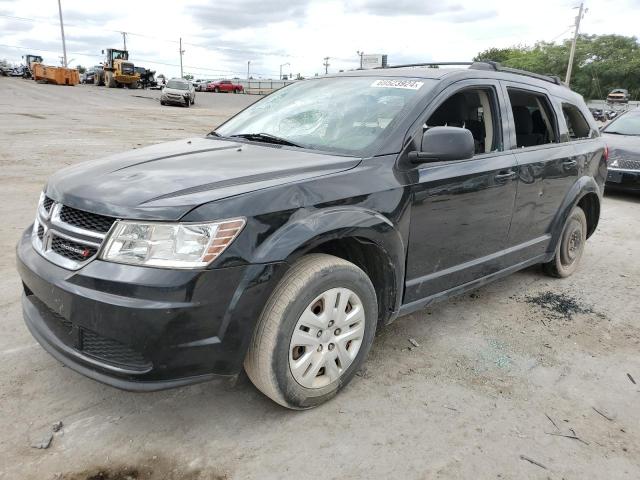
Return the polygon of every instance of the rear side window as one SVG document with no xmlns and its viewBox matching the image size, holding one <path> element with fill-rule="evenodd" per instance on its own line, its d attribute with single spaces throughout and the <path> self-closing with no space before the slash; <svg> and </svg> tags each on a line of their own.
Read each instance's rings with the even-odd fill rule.
<svg viewBox="0 0 640 480">
<path fill-rule="evenodd" d="M 555 143 L 558 141 L 558 131 L 556 119 L 547 96 L 543 94 L 520 89 L 508 88 L 508 92 L 514 120 L 517 148 L 523 148 Z"/>
<path fill-rule="evenodd" d="M 562 110 L 568 129 L 570 140 L 576 140 L 588 138 L 592 137 L 592 129 L 580 110 L 574 105 L 567 103 L 562 103 Z"/>
</svg>

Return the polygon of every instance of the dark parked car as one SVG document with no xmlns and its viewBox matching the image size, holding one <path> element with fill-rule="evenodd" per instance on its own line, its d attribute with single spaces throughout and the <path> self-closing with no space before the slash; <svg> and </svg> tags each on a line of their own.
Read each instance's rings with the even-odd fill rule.
<svg viewBox="0 0 640 480">
<path fill-rule="evenodd" d="M 601 130 L 609 149 L 609 157 L 608 174 L 606 182 L 607 190 L 623 190 L 640 192 L 640 109 L 634 109 L 619 116 Z"/>
<path fill-rule="evenodd" d="M 165 143 L 70 167 L 50 177 L 42 193 L 34 224 L 28 228 L 17 245 L 18 267 L 24 286 L 23 308 L 26 325 L 46 350 L 69 367 L 99 381 L 124 389 L 143 391 L 179 386 L 221 376 L 235 376 L 244 368 L 257 387 L 276 402 L 293 409 L 311 408 L 333 397 L 362 367 L 377 329 L 399 317 L 537 263 L 554 277 L 566 277 L 576 271 L 588 238 L 596 231 L 607 168 L 605 144 L 583 100 L 554 78 L 505 69 L 494 63 L 473 63 L 468 69 L 398 68 L 357 71 L 294 83 L 254 103 L 205 137 Z"/>
</svg>

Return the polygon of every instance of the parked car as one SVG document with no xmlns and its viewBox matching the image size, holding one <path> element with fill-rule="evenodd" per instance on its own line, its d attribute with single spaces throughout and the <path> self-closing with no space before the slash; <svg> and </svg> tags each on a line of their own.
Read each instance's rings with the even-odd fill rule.
<svg viewBox="0 0 640 480">
<path fill-rule="evenodd" d="M 81 78 L 81 83 L 86 84 L 93 84 L 94 82 L 96 71 L 100 71 L 103 69 L 102 65 L 98 65 L 87 69 Z"/>
<path fill-rule="evenodd" d="M 155 81 L 150 87 L 150 89 L 155 90 L 161 90 L 166 86 L 167 82 L 166 77 L 162 74 L 160 74 L 155 77 Z"/>
<path fill-rule="evenodd" d="M 189 107 L 195 103 L 195 99 L 196 93 L 193 85 L 190 81 L 180 78 L 173 78 L 167 82 L 166 86 L 163 88 L 160 101 L 161 105 L 172 104 L 177 104 Z"/>
<path fill-rule="evenodd" d="M 195 90 L 199 92 L 202 91 L 206 91 L 206 88 L 208 84 L 209 83 L 213 81 L 210 79 L 198 79 L 193 82 Z"/>
<path fill-rule="evenodd" d="M 227 92 L 240 93 L 244 91 L 244 89 L 242 85 L 238 83 L 235 83 L 230 80 L 219 80 L 208 83 L 206 87 L 206 91 L 215 92 Z"/>
<path fill-rule="evenodd" d="M 607 99 L 607 103 L 628 103 L 630 98 L 628 90 L 624 89 L 614 89 L 608 94 Z"/>
<path fill-rule="evenodd" d="M 600 108 L 591 108 L 589 109 L 594 119 L 594 120 L 603 122 L 607 120 L 607 118 L 604 110 Z"/>
<path fill-rule="evenodd" d="M 606 185 L 607 190 L 623 190 L 640 192 L 640 109 L 634 109 L 622 114 L 601 129 L 609 150 L 609 161 Z"/>
<path fill-rule="evenodd" d="M 25 323 L 44 348 L 70 368 L 99 381 L 128 390 L 147 391 L 190 384 L 220 376 L 235 376 L 244 368 L 258 389 L 280 404 L 297 410 L 317 406 L 333 397 L 363 366 L 377 329 L 403 315 L 539 263 L 550 276 L 567 277 L 576 271 L 588 239 L 597 228 L 607 167 L 606 145 L 582 98 L 554 78 L 503 68 L 493 63 L 473 63 L 468 69 L 396 68 L 354 71 L 293 83 L 254 103 L 206 136 L 145 147 L 104 160 L 75 164 L 50 177 L 42 192 L 34 224 L 25 231 L 16 248 L 22 285 Z"/>
</svg>

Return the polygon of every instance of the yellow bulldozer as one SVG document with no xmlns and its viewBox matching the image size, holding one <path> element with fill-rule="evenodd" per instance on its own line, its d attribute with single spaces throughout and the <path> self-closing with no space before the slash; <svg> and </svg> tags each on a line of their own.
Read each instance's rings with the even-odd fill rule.
<svg viewBox="0 0 640 480">
<path fill-rule="evenodd" d="M 120 87 L 137 88 L 140 77 L 139 73 L 136 73 L 133 62 L 129 62 L 129 54 L 127 50 L 109 49 L 106 49 L 106 58 L 103 64 L 103 70 L 96 70 L 94 78 L 94 84 L 99 85 L 104 85 L 110 88 Z M 105 49 L 101 52 L 105 55 Z"/>
</svg>

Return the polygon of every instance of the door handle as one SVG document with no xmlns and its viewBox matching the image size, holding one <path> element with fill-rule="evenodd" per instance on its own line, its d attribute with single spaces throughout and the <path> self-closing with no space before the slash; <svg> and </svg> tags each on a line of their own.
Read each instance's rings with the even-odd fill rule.
<svg viewBox="0 0 640 480">
<path fill-rule="evenodd" d="M 566 167 L 573 167 L 577 165 L 577 161 L 573 159 L 569 160 L 563 161 L 563 166 Z"/>
<path fill-rule="evenodd" d="M 507 181 L 516 177 L 516 172 L 512 170 L 505 172 L 496 174 L 494 178 L 495 180 L 499 182 L 503 182 Z"/>
</svg>

